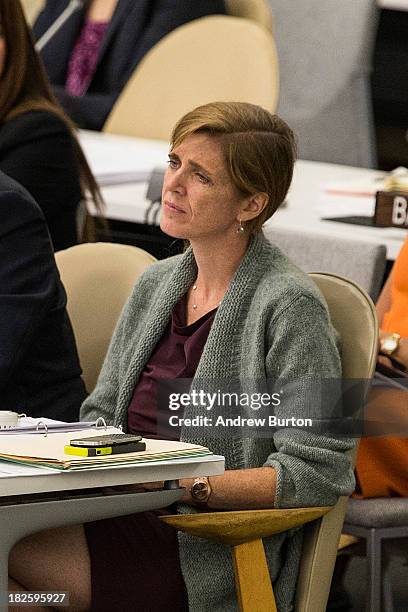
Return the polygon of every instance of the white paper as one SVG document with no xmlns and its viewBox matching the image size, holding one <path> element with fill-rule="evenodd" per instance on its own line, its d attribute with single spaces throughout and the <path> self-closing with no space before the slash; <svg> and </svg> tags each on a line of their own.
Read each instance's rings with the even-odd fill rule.
<svg viewBox="0 0 408 612">
<path fill-rule="evenodd" d="M 55 469 L 46 467 L 32 466 L 25 465 L 4 461 L 0 461 L 0 478 L 20 477 L 31 476 L 35 476 L 47 474 L 60 474 L 62 471 Z"/>
<path fill-rule="evenodd" d="M 367 177 L 360 179 L 346 180 L 332 181 L 325 184 L 322 187 L 323 192 L 331 196 L 340 196 L 361 197 L 365 198 L 373 196 L 374 197 L 377 191 L 384 189 L 384 181 L 387 176 L 384 173 L 380 173 L 369 178 Z"/>
<path fill-rule="evenodd" d="M 6 461 L 11 459 L 33 465 L 44 465 L 61 469 L 85 469 L 92 466 L 97 467 L 119 464 L 134 464 L 144 462 L 156 461 L 211 454 L 207 448 L 197 445 L 176 441 L 149 439 L 143 440 L 146 444 L 146 450 L 138 452 L 104 455 L 91 457 L 65 454 L 64 447 L 69 446 L 74 434 L 69 432 L 61 433 L 56 432 L 45 435 L 24 434 L 11 436 L 6 435 L 0 436 L 0 459 Z M 95 437 L 97 429 L 88 429 L 75 432 L 77 438 Z M 107 435 L 121 433 L 121 430 L 114 427 L 106 427 L 102 432 Z"/>
<path fill-rule="evenodd" d="M 375 197 L 362 197 L 340 196 L 331 196 L 325 193 L 322 193 L 315 208 L 322 216 L 355 215 L 362 215 L 372 217 L 375 211 Z"/>
</svg>

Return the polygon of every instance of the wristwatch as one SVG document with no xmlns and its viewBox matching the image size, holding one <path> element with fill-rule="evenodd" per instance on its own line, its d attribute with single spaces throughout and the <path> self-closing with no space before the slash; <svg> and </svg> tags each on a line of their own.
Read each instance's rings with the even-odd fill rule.
<svg viewBox="0 0 408 612">
<path fill-rule="evenodd" d="M 397 351 L 401 337 L 399 333 L 392 333 L 385 336 L 380 340 L 380 352 L 386 356 L 390 356 Z"/>
<path fill-rule="evenodd" d="M 190 489 L 190 493 L 192 498 L 196 504 L 201 505 L 207 504 L 212 493 L 212 489 L 208 477 L 195 478 Z"/>
</svg>

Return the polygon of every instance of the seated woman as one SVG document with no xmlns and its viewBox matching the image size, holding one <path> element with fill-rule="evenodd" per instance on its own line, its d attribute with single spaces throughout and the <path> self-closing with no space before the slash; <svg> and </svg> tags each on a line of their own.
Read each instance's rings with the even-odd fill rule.
<svg viewBox="0 0 408 612">
<path fill-rule="evenodd" d="M 0 171 L 0 392 L 2 408 L 35 417 L 41 416 L 68 421 L 78 421 L 80 406 L 86 395 L 71 325 L 66 310 L 66 295 L 57 270 L 47 227 L 41 211 L 29 194 L 22 187 Z"/>
<path fill-rule="evenodd" d="M 68 114 L 82 128 L 101 130 L 118 96 L 143 56 L 163 37 L 176 28 L 192 20 L 215 13 L 225 13 L 223 0 L 134 0 L 89 0 L 83 9 L 73 14 L 61 29 L 42 51 L 42 56 L 56 95 Z M 38 39 L 68 6 L 70 0 L 47 0 L 46 6 L 33 25 L 34 33 Z"/>
<path fill-rule="evenodd" d="M 408 497 L 408 379 L 398 380 L 398 373 L 394 372 L 396 379 L 390 378 L 388 384 L 376 380 L 370 394 L 367 409 L 367 419 L 370 426 L 369 435 L 361 439 L 358 451 L 356 468 L 357 484 L 355 496 L 361 498 L 399 496 Z M 377 303 L 377 310 L 380 323 L 380 349 L 379 362 L 392 370 L 396 368 L 404 371 L 408 377 L 408 238 L 403 245 Z M 377 430 L 372 429 L 376 422 Z"/>
<path fill-rule="evenodd" d="M 340 377 L 340 359 L 325 303 L 313 282 L 262 236 L 262 226 L 284 200 L 291 181 L 295 157 L 294 134 L 280 118 L 252 104 L 218 102 L 199 107 L 182 118 L 174 129 L 163 190 L 161 227 L 168 235 L 190 241 L 190 247 L 185 253 L 154 264 L 141 276 L 119 320 L 97 386 L 82 408 L 81 417 L 88 420 L 101 415 L 109 422 L 148 437 L 162 435 L 156 393 L 162 379 L 193 378 L 192 387 L 211 381 L 256 381 L 256 385 L 294 383 L 298 391 L 284 413 L 289 418 L 298 409 L 304 414 L 304 387 L 310 379 Z M 39 533 L 20 542 L 10 554 L 10 589 L 68 590 L 71 595 L 71 609 L 101 611 L 127 609 L 156 610 L 235 610 L 237 606 L 230 552 L 226 547 L 173 532 L 153 512 Z M 339 495 L 349 494 L 354 488 L 353 470 L 346 452 L 354 442 L 305 430 L 286 428 L 260 435 L 250 431 L 237 437 L 227 434 L 214 437 L 209 427 L 181 428 L 181 440 L 203 444 L 226 457 L 226 474 L 198 482 L 188 479 L 180 481 L 185 488 L 184 502 L 192 512 L 197 504 L 212 509 L 267 508 L 335 504 Z M 265 545 L 279 610 L 292 610 L 302 539 L 302 530 L 268 537 Z M 75 550 L 75 564 L 65 564 L 71 550 Z M 217 416 L 228 414 L 226 407 L 217 406 Z M 186 417 L 196 414 L 191 406 L 184 413 Z"/>
<path fill-rule="evenodd" d="M 25 187 L 37 202 L 45 216 L 55 250 L 64 249 L 78 243 L 77 218 L 78 208 L 86 193 L 92 197 L 97 209 L 101 209 L 101 198 L 96 184 L 76 137 L 73 126 L 53 97 L 44 71 L 35 49 L 19 0 L 0 0 L 0 169 Z"/>
</svg>

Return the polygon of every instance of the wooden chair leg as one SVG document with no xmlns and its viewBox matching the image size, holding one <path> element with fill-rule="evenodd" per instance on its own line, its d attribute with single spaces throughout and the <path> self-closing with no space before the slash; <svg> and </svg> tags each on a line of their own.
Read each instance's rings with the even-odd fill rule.
<svg viewBox="0 0 408 612">
<path fill-rule="evenodd" d="M 277 609 L 262 539 L 258 539 L 234 546 L 232 551 L 237 595 L 240 609 L 241 612 L 277 612 Z"/>
</svg>

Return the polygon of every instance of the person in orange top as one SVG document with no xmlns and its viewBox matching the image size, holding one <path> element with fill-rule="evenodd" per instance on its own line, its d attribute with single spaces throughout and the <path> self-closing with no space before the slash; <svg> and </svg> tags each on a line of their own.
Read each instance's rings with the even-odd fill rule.
<svg viewBox="0 0 408 612">
<path fill-rule="evenodd" d="M 373 425 L 379 426 L 378 435 L 363 437 L 359 446 L 356 469 L 357 485 L 354 496 L 359 498 L 401 496 L 408 498 L 408 383 L 405 389 L 392 386 L 374 385 L 371 390 L 367 407 L 367 417 L 370 428 L 368 434 L 377 433 L 372 429 Z M 380 324 L 380 334 L 379 363 L 389 368 L 396 368 L 408 372 L 408 237 L 403 245 L 389 277 L 383 289 L 377 304 L 377 311 Z M 388 429 L 389 435 L 385 435 Z"/>
</svg>

